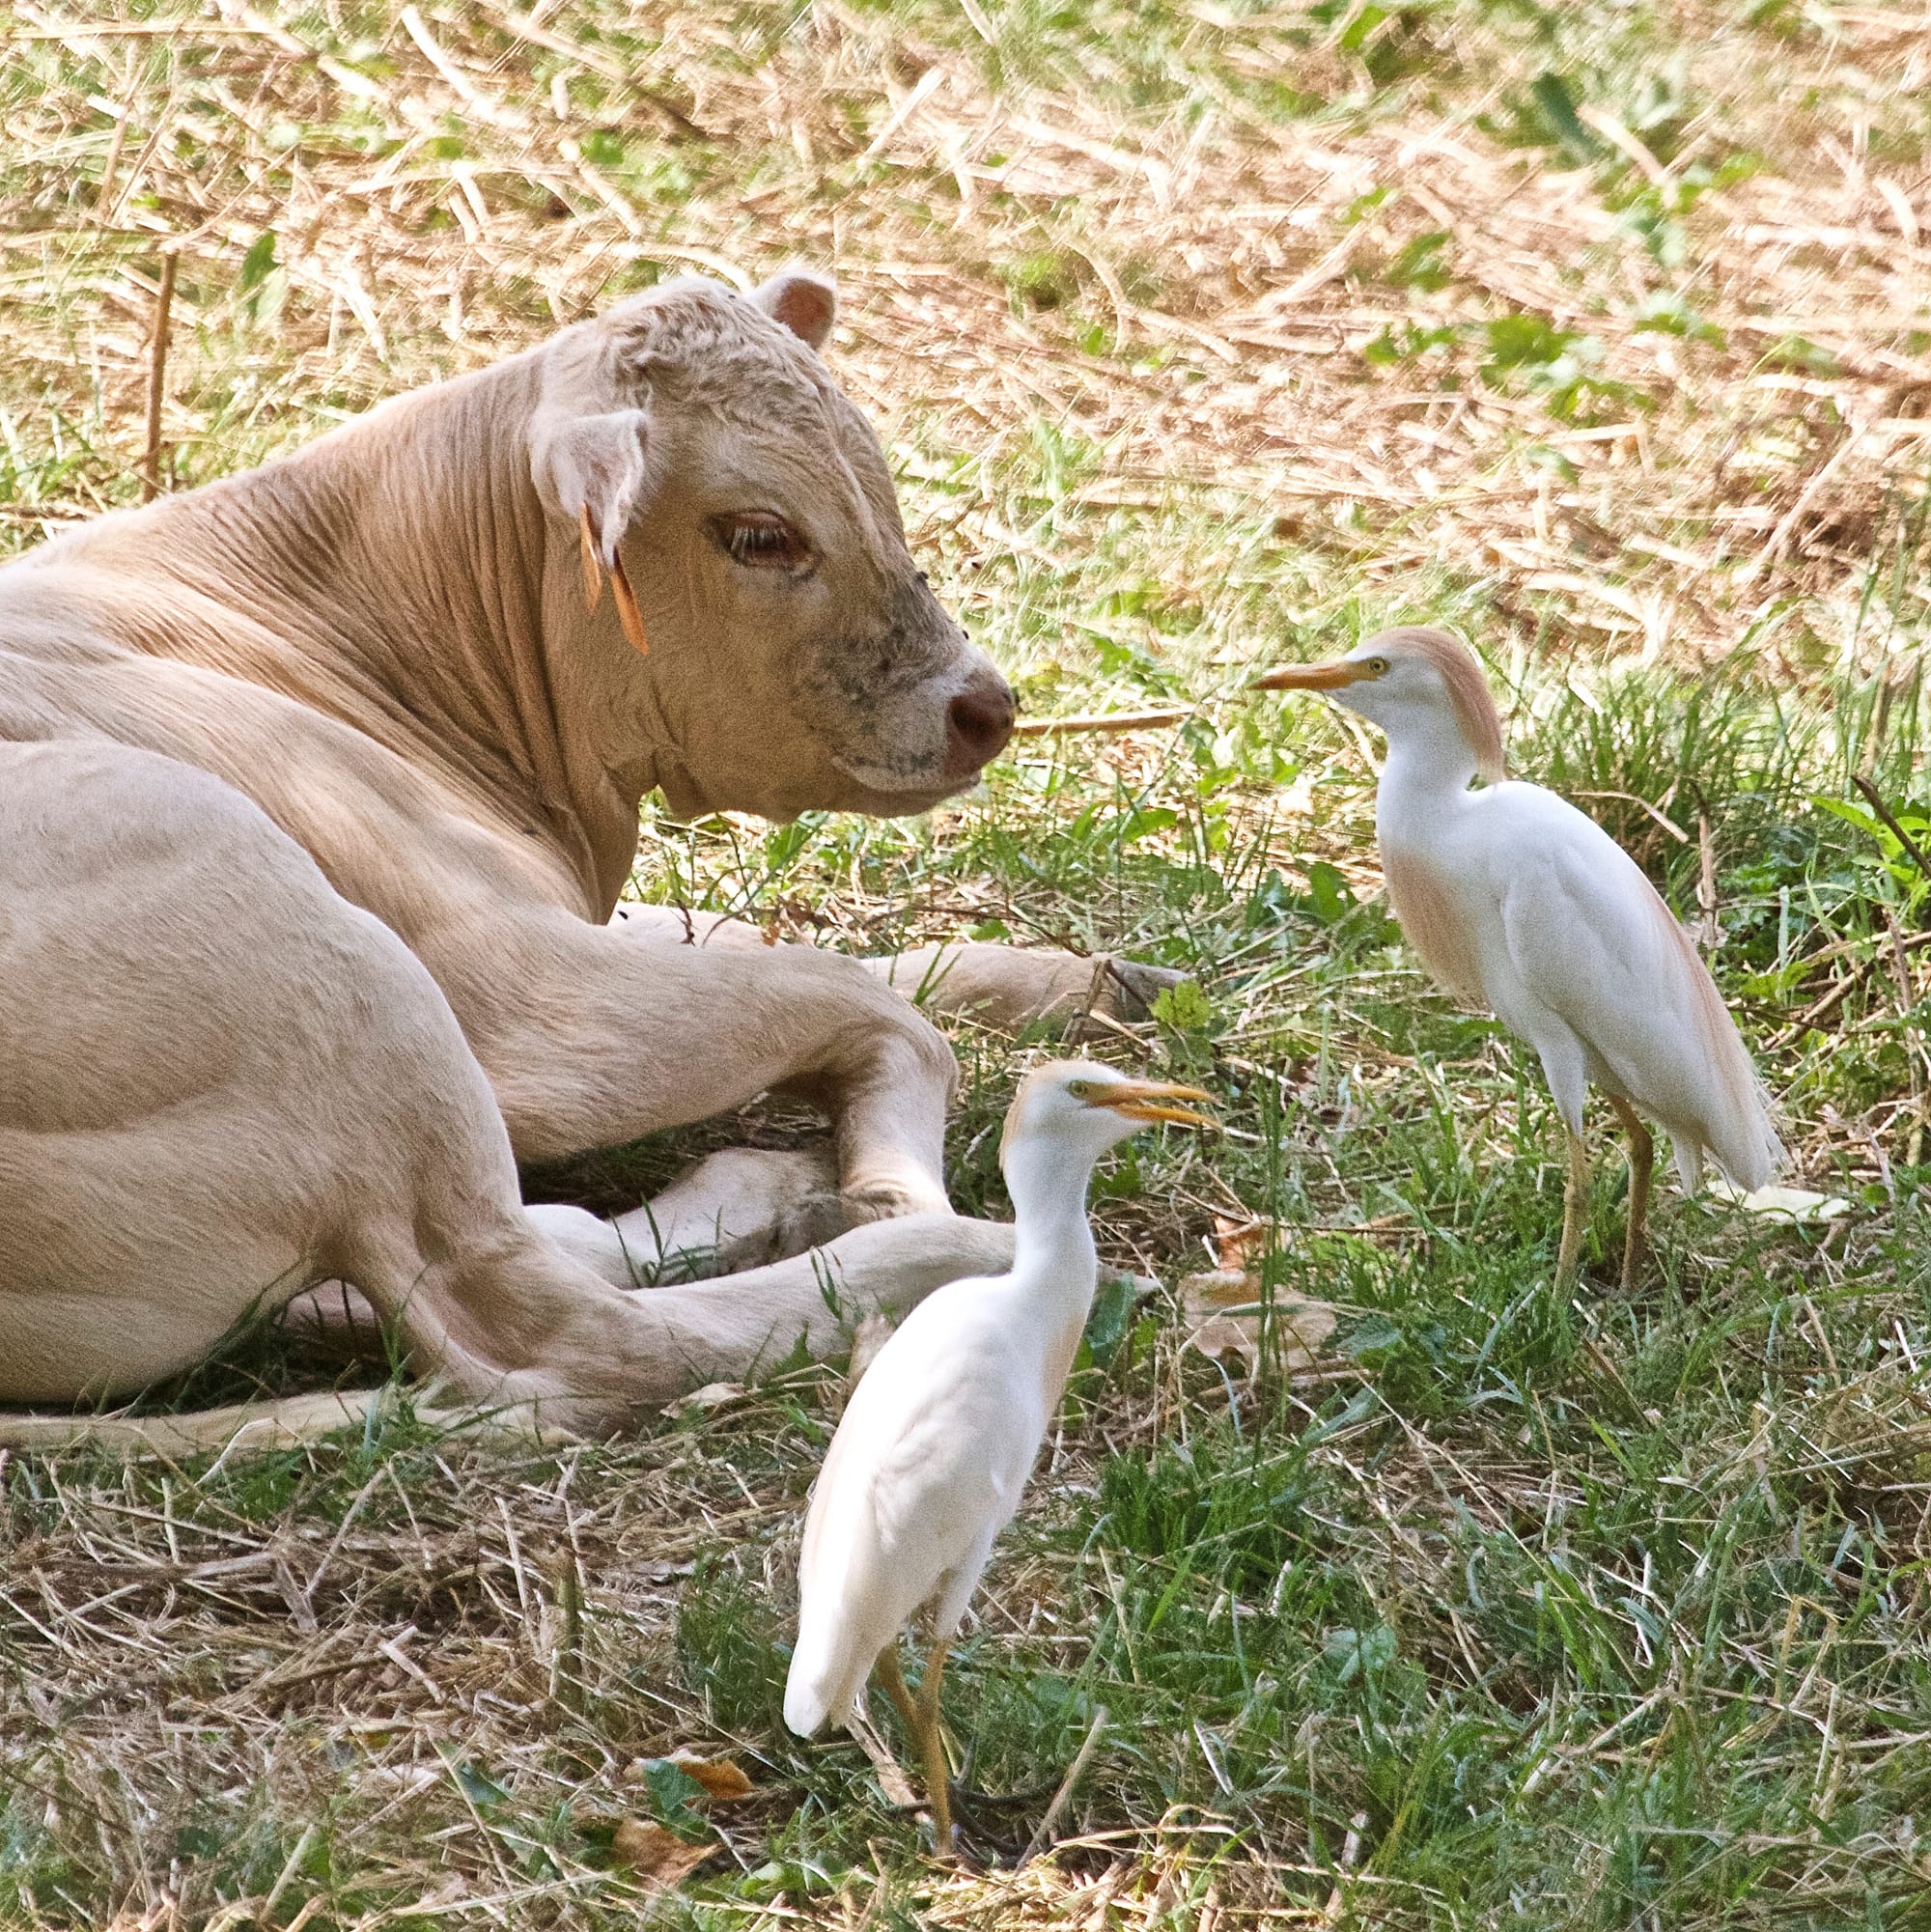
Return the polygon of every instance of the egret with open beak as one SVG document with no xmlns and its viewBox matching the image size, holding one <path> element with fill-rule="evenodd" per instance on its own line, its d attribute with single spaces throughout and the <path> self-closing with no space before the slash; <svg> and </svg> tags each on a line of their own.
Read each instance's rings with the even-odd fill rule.
<svg viewBox="0 0 1931 1932">
<path fill-rule="evenodd" d="M 999 1533 L 1014 1514 L 1063 1391 L 1098 1285 L 1098 1259 L 1084 1206 L 1091 1167 L 1106 1150 L 1146 1124 L 1211 1125 L 1190 1104 L 1209 1099 L 1197 1088 L 1132 1078 L 1095 1062 L 1051 1062 L 1026 1076 L 1008 1113 L 999 1156 L 1015 1209 L 1015 1264 L 1006 1275 L 954 1280 L 914 1308 L 879 1353 L 851 1398 L 809 1500 L 799 1566 L 800 1617 L 783 1705 L 787 1725 L 801 1736 L 848 1721 L 875 1667 L 921 1749 L 938 1849 L 952 1845 L 948 1770 L 938 1720 L 943 1660 Z M 897 1658 L 898 1633 L 930 1602 L 932 1642 L 916 1699 L 907 1690 Z"/>
</svg>

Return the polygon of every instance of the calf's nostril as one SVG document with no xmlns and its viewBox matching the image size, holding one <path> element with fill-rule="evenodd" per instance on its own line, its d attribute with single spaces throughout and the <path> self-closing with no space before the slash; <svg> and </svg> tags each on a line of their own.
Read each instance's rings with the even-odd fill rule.
<svg viewBox="0 0 1931 1932">
<path fill-rule="evenodd" d="M 1002 749 L 1011 736 L 1016 709 L 1011 693 L 1003 688 L 996 692 L 977 691 L 962 693 L 951 700 L 947 709 L 948 734 L 957 749 L 966 754 L 975 765 L 987 762 Z"/>
</svg>

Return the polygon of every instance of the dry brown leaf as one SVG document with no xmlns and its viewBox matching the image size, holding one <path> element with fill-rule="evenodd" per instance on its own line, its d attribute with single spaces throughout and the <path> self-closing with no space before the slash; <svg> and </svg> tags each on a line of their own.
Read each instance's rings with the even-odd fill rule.
<svg viewBox="0 0 1931 1932">
<path fill-rule="evenodd" d="M 723 1803 L 749 1797 L 754 1789 L 751 1779 L 736 1762 L 727 1758 L 705 1757 L 686 1747 L 681 1747 L 670 1754 L 667 1761 L 675 1766 L 702 1787 L 710 1798 Z"/>
<path fill-rule="evenodd" d="M 718 1382 L 706 1385 L 681 1397 L 667 1406 L 667 1413 L 674 1414 L 683 1411 L 695 1410 L 708 1413 L 746 1397 L 749 1392 L 744 1385 L 733 1382 Z"/>
<path fill-rule="evenodd" d="M 617 1826 L 610 1844 L 613 1855 L 629 1865 L 640 1880 L 667 1889 L 676 1886 L 717 1849 L 716 1840 L 687 1841 L 657 1822 L 627 1817 Z"/>
<path fill-rule="evenodd" d="M 1189 1345 L 1214 1360 L 1237 1354 L 1250 1365 L 1259 1359 L 1262 1342 L 1264 1287 L 1258 1274 L 1235 1269 L 1223 1269 L 1189 1276 L 1181 1284 L 1182 1308 Z M 1280 1369 L 1290 1373 L 1312 1366 L 1337 1323 L 1336 1313 L 1329 1304 L 1275 1292 L 1272 1309 L 1275 1350 Z"/>
<path fill-rule="evenodd" d="M 1238 1220 L 1217 1215 L 1214 1218 L 1217 1270 L 1239 1272 L 1252 1267 L 1259 1256 L 1265 1253 L 1275 1237 L 1277 1224 L 1268 1220 Z"/>
</svg>

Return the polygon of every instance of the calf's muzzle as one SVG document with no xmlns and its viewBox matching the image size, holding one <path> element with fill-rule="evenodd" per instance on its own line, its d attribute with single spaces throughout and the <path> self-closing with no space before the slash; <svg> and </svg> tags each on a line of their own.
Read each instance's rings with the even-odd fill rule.
<svg viewBox="0 0 1931 1932">
<path fill-rule="evenodd" d="M 997 755 L 1011 738 L 1017 707 L 1011 687 L 994 673 L 976 674 L 966 689 L 951 698 L 946 711 L 946 750 L 944 774 L 948 780 L 968 778 Z"/>
</svg>

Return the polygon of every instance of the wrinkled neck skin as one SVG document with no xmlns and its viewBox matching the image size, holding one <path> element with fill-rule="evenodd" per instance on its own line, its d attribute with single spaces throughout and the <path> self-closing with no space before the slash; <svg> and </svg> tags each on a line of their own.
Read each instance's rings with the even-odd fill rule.
<svg viewBox="0 0 1931 1932">
<path fill-rule="evenodd" d="M 1377 795 L 1377 828 L 1379 837 L 1411 840 L 1445 816 L 1465 808 L 1476 770 L 1476 758 L 1451 717 L 1433 710 L 1417 714 L 1404 713 L 1383 723 L 1388 746 Z"/>
<path fill-rule="evenodd" d="M 542 383 L 534 353 L 407 395 L 265 467 L 83 527 L 34 553 L 35 564 L 99 566 L 132 586 L 129 644 L 262 685 L 340 719 L 440 781 L 469 814 L 519 837 L 544 840 L 574 878 L 593 915 L 607 915 L 634 856 L 637 801 L 656 782 L 657 720 L 646 664 L 628 650 L 584 649 L 586 628 L 617 625 L 610 597 L 587 618 L 572 556 L 550 536 L 531 474 L 527 428 Z"/>
<path fill-rule="evenodd" d="M 1044 1136 L 1027 1138 L 1007 1150 L 1006 1178 L 1015 1212 L 1015 1257 L 1011 1277 L 1020 1288 L 1021 1317 L 1035 1316 L 1044 1331 L 1056 1335 L 1083 1329 L 1098 1282 L 1098 1256 L 1086 1212 L 1086 1190 L 1099 1152 Z"/>
</svg>

